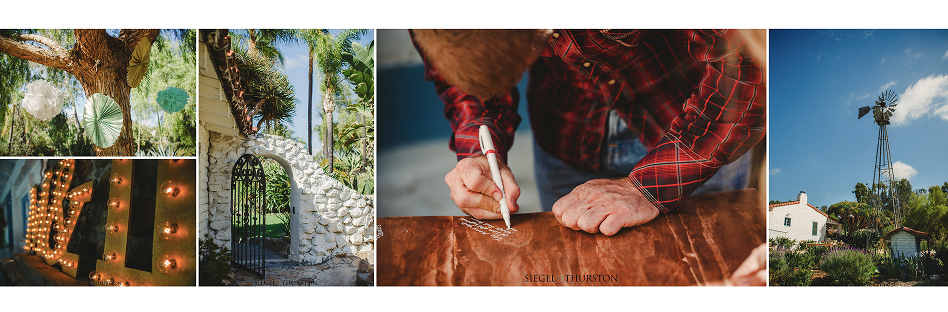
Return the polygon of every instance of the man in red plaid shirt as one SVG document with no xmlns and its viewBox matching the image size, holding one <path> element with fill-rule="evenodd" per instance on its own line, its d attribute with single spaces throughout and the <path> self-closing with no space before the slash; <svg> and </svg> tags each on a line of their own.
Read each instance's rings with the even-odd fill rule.
<svg viewBox="0 0 948 312">
<path fill-rule="evenodd" d="M 696 192 L 712 192 L 746 187 L 750 157 L 740 157 L 761 140 L 765 132 L 765 86 L 761 69 L 746 56 L 744 41 L 732 31 L 678 30 L 564 30 L 546 31 L 524 30 L 412 30 L 412 37 L 426 64 L 426 79 L 434 81 L 453 130 L 450 145 L 460 161 L 446 177 L 452 198 L 462 211 L 478 219 L 498 219 L 501 193 L 491 180 L 489 167 L 478 143 L 478 129 L 481 124 L 489 126 L 501 164 L 505 161 L 521 118 L 517 113 L 519 94 L 515 86 L 523 70 L 531 69 L 527 98 L 534 138 L 537 181 L 544 210 L 552 210 L 560 223 L 573 229 L 612 236 L 622 228 L 643 224 L 675 208 L 682 199 Z M 502 164 L 501 174 L 511 212 L 517 212 L 520 190 L 509 168 Z"/>
</svg>

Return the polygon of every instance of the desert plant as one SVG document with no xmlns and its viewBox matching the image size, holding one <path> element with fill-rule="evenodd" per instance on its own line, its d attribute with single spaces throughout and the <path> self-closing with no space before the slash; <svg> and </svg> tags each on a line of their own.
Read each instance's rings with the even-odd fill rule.
<svg viewBox="0 0 948 312">
<path fill-rule="evenodd" d="M 788 250 L 792 248 L 794 245 L 794 241 L 786 237 L 777 237 L 775 238 L 770 238 L 769 241 L 769 246 L 772 247 L 784 248 Z"/>
<path fill-rule="evenodd" d="M 770 285 L 779 286 L 809 286 L 812 278 L 812 272 L 810 268 L 812 264 L 811 260 L 804 254 L 781 247 L 778 247 L 769 253 L 769 273 Z"/>
<path fill-rule="evenodd" d="M 846 285 L 855 286 L 868 285 L 876 271 L 876 267 L 870 255 L 864 251 L 853 249 L 837 249 L 824 254 L 818 267 L 825 272 L 833 285 Z"/>
</svg>

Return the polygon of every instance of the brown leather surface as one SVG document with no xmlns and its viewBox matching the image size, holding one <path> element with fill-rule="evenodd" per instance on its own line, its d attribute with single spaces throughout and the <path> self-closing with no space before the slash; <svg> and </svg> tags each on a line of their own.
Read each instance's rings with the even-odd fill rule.
<svg viewBox="0 0 948 312">
<path fill-rule="evenodd" d="M 381 286 L 404 285 L 574 285 L 610 286 L 615 285 L 715 285 L 728 278 L 754 248 L 765 241 L 765 213 L 755 189 L 698 196 L 685 199 L 675 212 L 665 214 L 646 224 L 622 230 L 612 237 L 576 231 L 561 226 L 550 212 L 511 215 L 513 230 L 507 231 L 502 220 L 477 220 L 467 216 L 401 217 L 378 218 L 379 234 L 377 240 L 377 284 Z"/>
</svg>

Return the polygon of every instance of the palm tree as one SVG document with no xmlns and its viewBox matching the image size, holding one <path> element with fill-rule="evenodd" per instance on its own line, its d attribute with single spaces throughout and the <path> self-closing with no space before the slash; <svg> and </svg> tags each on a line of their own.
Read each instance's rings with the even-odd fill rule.
<svg viewBox="0 0 948 312">
<path fill-rule="evenodd" d="M 324 124 L 326 125 L 325 137 L 323 141 L 323 152 L 329 163 L 329 170 L 332 171 L 333 155 L 333 141 L 332 120 L 337 97 L 344 97 L 345 89 L 341 84 L 345 79 L 342 73 L 344 69 L 343 52 L 352 53 L 351 49 L 352 42 L 368 32 L 364 29 L 348 29 L 341 31 L 334 36 L 327 31 L 312 32 L 314 36 L 312 46 L 320 80 L 319 87 L 323 97 Z"/>
<path fill-rule="evenodd" d="M 307 141 L 308 151 L 310 155 L 313 155 L 312 144 L 312 110 L 313 112 L 312 103 L 313 76 L 315 45 L 320 34 L 329 31 L 325 29 L 302 29 L 297 31 L 297 37 L 301 40 L 307 43 L 308 49 L 308 58 L 309 62 L 308 66 L 308 94 L 307 98 L 308 106 L 308 119 L 307 130 Z"/>
<path fill-rule="evenodd" d="M 248 106 L 248 111 L 247 115 L 257 121 L 256 128 L 263 126 L 269 129 L 275 127 L 276 123 L 285 124 L 290 122 L 295 110 L 295 101 L 294 89 L 287 77 L 280 69 L 283 62 L 283 56 L 275 44 L 295 41 L 294 33 L 289 30 L 268 30 L 248 29 L 246 35 L 239 33 L 234 35 L 235 41 L 235 47 L 242 84 L 249 87 L 244 95 L 244 99 Z"/>
</svg>

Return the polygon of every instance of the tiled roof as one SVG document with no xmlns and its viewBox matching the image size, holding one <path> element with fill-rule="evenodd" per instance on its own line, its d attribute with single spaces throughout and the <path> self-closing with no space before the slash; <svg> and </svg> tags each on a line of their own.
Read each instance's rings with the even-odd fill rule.
<svg viewBox="0 0 948 312">
<path fill-rule="evenodd" d="M 768 210 L 771 211 L 776 207 L 800 204 L 800 201 L 790 201 L 788 202 L 784 202 L 780 203 L 770 204 Z M 828 215 L 822 211 L 818 208 L 808 203 L 806 204 L 815 211 L 826 217 L 831 220 L 837 223 L 841 223 L 838 220 Z"/>
<path fill-rule="evenodd" d="M 927 238 L 931 238 L 933 236 L 929 233 L 923 232 L 916 230 L 903 226 L 904 227 L 897 228 L 891 231 L 887 234 L 886 233 L 886 238 L 890 237 L 899 231 L 904 231 L 914 236 L 919 237 Z"/>
</svg>

